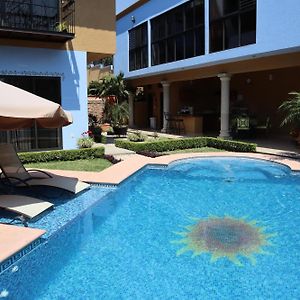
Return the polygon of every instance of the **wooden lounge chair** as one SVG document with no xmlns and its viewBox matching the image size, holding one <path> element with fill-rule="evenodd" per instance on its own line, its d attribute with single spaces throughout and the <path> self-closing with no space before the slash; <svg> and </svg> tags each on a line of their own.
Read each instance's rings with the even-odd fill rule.
<svg viewBox="0 0 300 300">
<path fill-rule="evenodd" d="M 16 213 L 24 216 L 31 219 L 37 216 L 48 209 L 53 207 L 52 203 L 35 198 L 26 196 L 16 195 L 0 195 L 0 208 L 15 212 Z"/>
<path fill-rule="evenodd" d="M 59 188 L 76 194 L 90 187 L 90 185 L 81 181 L 80 182 L 77 178 L 73 178 L 51 174 L 40 170 L 26 170 L 19 158 L 12 144 L 0 144 L 0 167 L 2 172 L 1 176 L 5 178 L 12 185 L 16 187 L 33 186 L 49 186 Z M 36 175 L 40 173 L 42 177 Z"/>
</svg>

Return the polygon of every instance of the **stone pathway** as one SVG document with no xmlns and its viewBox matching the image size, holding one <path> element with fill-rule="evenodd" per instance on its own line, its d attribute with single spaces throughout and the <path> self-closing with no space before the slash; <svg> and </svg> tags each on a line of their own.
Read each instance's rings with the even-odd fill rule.
<svg viewBox="0 0 300 300">
<path fill-rule="evenodd" d="M 104 147 L 106 156 L 107 155 L 112 155 L 117 159 L 125 160 L 135 154 L 135 153 L 136 152 L 125 149 L 116 147 L 114 144 L 103 144 L 97 143 L 99 144 L 95 144 L 94 147 L 98 147 L 100 146 Z"/>
</svg>

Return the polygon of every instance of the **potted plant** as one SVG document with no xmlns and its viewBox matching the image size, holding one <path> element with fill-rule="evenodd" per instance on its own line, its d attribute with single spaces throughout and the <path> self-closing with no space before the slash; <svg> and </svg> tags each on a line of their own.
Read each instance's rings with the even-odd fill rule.
<svg viewBox="0 0 300 300">
<path fill-rule="evenodd" d="M 120 136 L 122 135 L 126 135 L 127 133 L 129 117 L 129 106 L 127 101 L 122 101 L 124 102 L 114 104 L 112 107 L 111 112 L 111 123 L 115 134 Z"/>
<path fill-rule="evenodd" d="M 69 27 L 67 23 L 68 22 L 60 22 L 62 23 L 57 23 L 55 27 L 56 29 L 56 31 L 61 32 L 68 32 Z"/>
<path fill-rule="evenodd" d="M 279 110 L 283 111 L 285 114 L 285 116 L 281 124 L 281 126 L 287 125 L 288 124 L 292 124 L 293 128 L 291 132 L 293 133 L 293 136 L 298 143 L 300 142 L 300 92 L 289 92 L 290 98 L 282 103 L 279 107 Z"/>
</svg>

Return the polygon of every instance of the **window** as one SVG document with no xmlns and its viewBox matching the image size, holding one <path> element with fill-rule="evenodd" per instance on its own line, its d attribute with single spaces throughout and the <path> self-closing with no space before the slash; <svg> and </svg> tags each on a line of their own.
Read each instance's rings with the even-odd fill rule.
<svg viewBox="0 0 300 300">
<path fill-rule="evenodd" d="M 137 70 L 139 69 L 148 67 L 148 34 L 147 23 L 143 23 L 129 31 L 129 71 Z"/>
<path fill-rule="evenodd" d="M 204 54 L 204 0 L 191 0 L 151 20 L 151 45 L 152 65 L 156 65 L 198 56 Z"/>
<path fill-rule="evenodd" d="M 210 52 L 215 52 L 251 44 L 256 43 L 256 0 L 210 0 Z"/>
<path fill-rule="evenodd" d="M 0 143 L 13 143 L 18 151 L 44 150 L 47 149 L 58 149 L 62 148 L 61 137 L 61 128 L 55 129 L 38 128 L 36 125 L 31 128 L 7 131 L 0 131 Z M 61 85 L 60 78 L 56 77 L 19 76 L 0 76 L 2 81 L 25 90 L 32 93 L 57 103 L 61 104 Z"/>
</svg>

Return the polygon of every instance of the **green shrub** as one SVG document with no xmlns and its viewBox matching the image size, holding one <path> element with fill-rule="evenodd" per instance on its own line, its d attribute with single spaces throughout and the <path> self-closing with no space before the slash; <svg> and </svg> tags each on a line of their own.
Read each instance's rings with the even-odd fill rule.
<svg viewBox="0 0 300 300">
<path fill-rule="evenodd" d="M 209 137 L 208 139 L 207 137 L 207 146 L 219 149 L 236 152 L 256 152 L 256 147 L 257 145 L 253 143 L 240 142 L 238 141 L 226 140 L 218 138 L 213 138 Z"/>
<path fill-rule="evenodd" d="M 93 138 L 89 137 L 82 137 L 77 140 L 77 145 L 79 149 L 86 148 L 91 148 L 93 146 L 94 142 Z"/>
<path fill-rule="evenodd" d="M 158 140 L 142 142 L 132 142 L 127 140 L 121 139 L 114 140 L 117 147 L 123 148 L 137 152 L 146 151 L 161 152 L 178 150 L 183 149 L 197 148 L 206 147 L 212 147 L 229 151 L 244 152 L 256 152 L 256 144 L 247 143 L 208 137 L 196 137 L 194 138 L 177 139 L 165 140 Z"/>
<path fill-rule="evenodd" d="M 148 137 L 146 137 L 148 136 L 139 131 L 137 131 L 135 132 L 127 135 L 129 136 L 127 137 L 129 141 L 134 142 L 142 142 L 146 141 Z"/>
<path fill-rule="evenodd" d="M 24 164 L 27 163 L 48 162 L 51 161 L 70 161 L 82 159 L 88 159 L 99 158 L 103 157 L 104 153 L 104 147 L 98 147 L 96 148 L 81 149 L 69 150 L 59 150 L 40 152 L 34 152 L 18 153 L 19 157 Z"/>
</svg>

